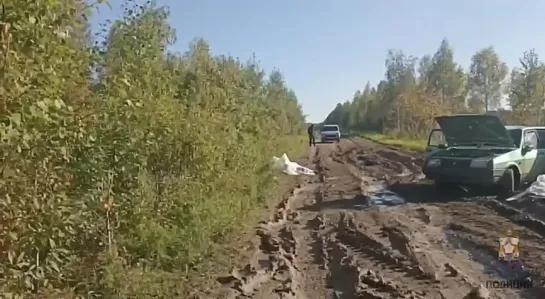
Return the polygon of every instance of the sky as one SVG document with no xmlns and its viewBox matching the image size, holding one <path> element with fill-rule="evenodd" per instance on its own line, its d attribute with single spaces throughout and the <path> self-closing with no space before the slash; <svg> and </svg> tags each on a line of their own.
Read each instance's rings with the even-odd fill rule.
<svg viewBox="0 0 545 299">
<path fill-rule="evenodd" d="M 183 53 L 195 37 L 203 38 L 210 44 L 213 54 L 230 54 L 245 61 L 255 53 L 261 67 L 268 71 L 278 69 L 283 73 L 287 85 L 295 91 L 309 122 L 322 122 L 337 103 L 351 100 L 356 91 L 363 88 L 368 81 L 375 86 L 384 77 L 386 53 L 390 49 L 402 49 L 405 54 L 419 57 L 436 52 L 442 38 L 447 38 L 453 47 L 456 61 L 468 69 L 473 54 L 480 49 L 492 45 L 509 67 L 518 66 L 520 57 L 524 51 L 534 48 L 545 60 L 545 1 L 535 0 L 516 1 L 498 0 L 384 0 L 378 1 L 362 0 L 157 0 L 158 5 L 170 6 L 170 23 L 176 30 L 177 42 L 170 50 Z M 116 19 L 122 16 L 121 5 L 125 0 L 109 0 L 111 9 L 103 4 L 93 17 L 93 28 L 107 19 Z"/>
</svg>

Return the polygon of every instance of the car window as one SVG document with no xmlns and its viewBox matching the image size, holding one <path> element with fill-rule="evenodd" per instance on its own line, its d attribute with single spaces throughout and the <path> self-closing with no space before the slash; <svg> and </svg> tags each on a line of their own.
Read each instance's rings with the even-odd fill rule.
<svg viewBox="0 0 545 299">
<path fill-rule="evenodd" d="M 545 129 L 537 129 L 538 139 L 538 149 L 545 149 Z"/>
<path fill-rule="evenodd" d="M 534 147 L 532 148 L 537 148 L 538 144 L 538 136 L 536 132 L 534 131 L 528 131 L 530 132 L 526 132 L 524 136 L 524 143 L 526 144 L 528 143 L 532 145 Z"/>
<path fill-rule="evenodd" d="M 429 144 L 427 145 L 431 146 L 446 145 L 447 143 L 444 135 L 442 131 L 440 130 L 436 130 L 432 131 L 430 136 L 429 139 Z"/>
<path fill-rule="evenodd" d="M 327 131 L 337 131 L 339 130 L 338 126 L 330 125 L 325 125 L 327 126 L 323 126 L 321 130 L 322 132 Z"/>
</svg>

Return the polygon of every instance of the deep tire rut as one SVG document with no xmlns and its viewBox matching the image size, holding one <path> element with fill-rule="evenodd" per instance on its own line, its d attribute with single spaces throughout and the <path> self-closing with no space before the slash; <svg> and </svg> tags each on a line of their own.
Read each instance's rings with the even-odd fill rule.
<svg viewBox="0 0 545 299">
<path fill-rule="evenodd" d="M 262 222 L 256 232 L 255 244 L 257 249 L 244 267 L 233 269 L 230 275 L 219 279 L 221 286 L 207 298 L 235 299 L 240 298 L 265 299 L 288 298 L 311 299 L 386 299 L 391 298 L 420 299 L 539 298 L 540 292 L 535 291 L 485 288 L 486 280 L 503 280 L 505 272 L 489 270 L 498 264 L 497 255 L 498 241 L 507 228 L 522 232 L 524 248 L 521 259 L 532 272 L 531 277 L 537 282 L 545 276 L 545 224 L 540 220 L 530 217 L 523 211 L 494 200 L 454 201 L 441 200 L 441 196 L 430 192 L 419 170 L 422 158 L 414 154 L 408 154 L 358 138 L 333 144 L 321 144 L 312 149 L 306 164 L 318 173 L 312 177 L 298 177 L 299 185 L 276 206 L 269 220 Z M 385 206 L 371 206 L 369 198 L 388 193 L 387 186 L 402 186 L 404 202 Z"/>
</svg>

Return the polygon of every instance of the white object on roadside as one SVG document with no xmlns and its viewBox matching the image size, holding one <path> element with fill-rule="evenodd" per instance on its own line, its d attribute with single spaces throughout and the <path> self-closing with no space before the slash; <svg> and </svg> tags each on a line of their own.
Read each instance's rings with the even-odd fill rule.
<svg viewBox="0 0 545 299">
<path fill-rule="evenodd" d="M 531 186 L 527 189 L 528 193 L 541 197 L 545 197 L 545 175 L 539 175 L 536 180 L 537 181 L 533 182 Z"/>
<path fill-rule="evenodd" d="M 529 193 L 527 188 L 527 190 L 524 191 L 511 197 L 506 199 L 506 201 L 514 201 L 519 199 L 523 197 Z"/>
<path fill-rule="evenodd" d="M 545 198 L 545 175 L 539 175 L 536 179 L 536 181 L 531 184 L 531 186 L 524 191 L 505 200 L 508 201 L 512 201 L 520 199 L 529 194 L 532 195 Z"/>
<path fill-rule="evenodd" d="M 314 171 L 308 168 L 302 166 L 295 162 L 290 161 L 285 152 L 280 158 L 276 157 L 272 157 L 272 167 L 277 170 L 279 170 L 289 175 L 315 175 Z"/>
</svg>

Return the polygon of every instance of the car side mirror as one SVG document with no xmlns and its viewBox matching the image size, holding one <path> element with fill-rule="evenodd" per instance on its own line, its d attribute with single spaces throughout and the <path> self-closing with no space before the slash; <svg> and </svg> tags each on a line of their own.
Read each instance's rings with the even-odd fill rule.
<svg viewBox="0 0 545 299">
<path fill-rule="evenodd" d="M 525 142 L 523 145 L 523 148 L 522 149 L 527 152 L 533 150 L 535 148 L 533 144 L 529 142 Z"/>
</svg>

